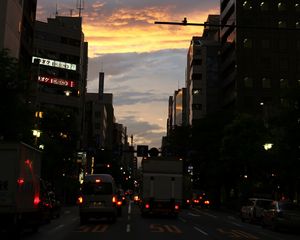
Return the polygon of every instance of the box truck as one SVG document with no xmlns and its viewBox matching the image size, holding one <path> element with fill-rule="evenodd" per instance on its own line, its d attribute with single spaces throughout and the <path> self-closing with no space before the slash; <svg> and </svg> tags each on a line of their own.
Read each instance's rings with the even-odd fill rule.
<svg viewBox="0 0 300 240">
<path fill-rule="evenodd" d="M 18 234 L 22 228 L 27 227 L 37 230 L 40 222 L 40 211 L 39 207 L 40 201 L 40 185 L 41 163 L 41 152 L 33 147 L 21 142 L 17 143 L 12 143 L 0 142 L 0 220 L 0 228 L 4 228 L 15 234 Z"/>
<path fill-rule="evenodd" d="M 146 158 L 142 160 L 142 177 L 140 193 L 141 194 L 140 205 L 142 216 L 150 214 L 167 214 L 177 216 L 181 208 L 183 192 L 183 165 L 182 161 L 176 158 L 166 157 L 162 157 L 152 157 Z"/>
</svg>

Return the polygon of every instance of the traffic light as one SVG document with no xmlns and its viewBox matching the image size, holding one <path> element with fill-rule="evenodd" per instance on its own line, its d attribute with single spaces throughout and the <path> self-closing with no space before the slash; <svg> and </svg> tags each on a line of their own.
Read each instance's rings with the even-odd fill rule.
<svg viewBox="0 0 300 240">
<path fill-rule="evenodd" d="M 140 157 L 147 157 L 148 155 L 148 145 L 137 145 L 137 156 Z"/>
</svg>

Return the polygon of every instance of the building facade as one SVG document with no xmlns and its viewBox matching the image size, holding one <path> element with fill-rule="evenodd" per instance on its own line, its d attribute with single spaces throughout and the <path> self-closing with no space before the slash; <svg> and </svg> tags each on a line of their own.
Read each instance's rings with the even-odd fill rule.
<svg viewBox="0 0 300 240">
<path fill-rule="evenodd" d="M 186 77 L 187 99 L 187 121 L 191 127 L 194 123 L 203 118 L 208 114 L 217 111 L 219 108 L 219 95 L 220 91 L 219 72 L 219 45 L 220 47 L 219 38 L 219 30 L 218 26 L 209 26 L 209 25 L 204 28 L 203 36 L 199 37 L 196 36 L 192 38 L 190 46 L 188 50 L 187 59 Z M 206 23 L 213 24 L 219 24 L 219 15 L 209 15 Z"/>
<path fill-rule="evenodd" d="M 288 88 L 299 87 L 300 71 L 300 60 L 299 56 L 300 50 L 300 1 L 273 1 L 269 0 L 259 1 L 249 1 L 221 0 L 221 60 L 222 102 L 224 108 L 230 108 L 253 113 L 257 113 L 261 111 L 262 106 L 276 107 L 285 101 L 281 93 Z"/>
<path fill-rule="evenodd" d="M 36 82 L 37 89 L 35 99 L 37 111 L 41 112 L 46 116 L 53 121 L 54 114 L 51 117 L 51 112 L 64 118 L 69 119 L 64 121 L 64 123 L 71 122 L 68 126 L 61 127 L 61 135 L 68 139 L 70 137 L 69 126 L 73 126 L 72 131 L 76 132 L 76 136 L 72 136 L 72 141 L 76 141 L 76 146 L 74 151 L 82 149 L 83 145 L 84 119 L 84 105 L 86 89 L 87 73 L 87 52 L 88 48 L 87 44 L 84 40 L 84 35 L 82 31 L 82 19 L 79 17 L 67 17 L 57 16 L 54 18 L 49 18 L 47 22 L 36 21 L 35 27 L 34 50 L 32 61 L 35 66 L 33 69 L 34 75 L 33 82 Z M 40 128 L 37 120 L 36 128 Z"/>
</svg>

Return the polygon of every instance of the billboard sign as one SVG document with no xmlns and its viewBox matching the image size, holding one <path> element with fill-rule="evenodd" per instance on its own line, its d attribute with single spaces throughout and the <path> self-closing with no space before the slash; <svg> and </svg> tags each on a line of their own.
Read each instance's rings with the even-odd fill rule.
<svg viewBox="0 0 300 240">
<path fill-rule="evenodd" d="M 33 56 L 32 59 L 32 64 L 37 58 L 39 60 L 39 64 L 47 66 L 60 68 L 70 70 L 76 71 L 77 67 L 76 64 L 69 63 L 60 61 L 54 60 L 43 58 Z"/>
<path fill-rule="evenodd" d="M 75 82 L 70 80 L 67 80 L 59 78 L 51 77 L 47 76 L 43 76 L 39 75 L 38 78 L 38 82 L 42 83 L 58 85 L 62 86 L 71 87 L 75 87 Z"/>
</svg>

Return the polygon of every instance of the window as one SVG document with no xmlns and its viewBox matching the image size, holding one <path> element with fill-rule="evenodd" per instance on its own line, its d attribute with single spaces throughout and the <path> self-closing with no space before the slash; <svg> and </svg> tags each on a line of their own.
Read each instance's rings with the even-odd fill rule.
<svg viewBox="0 0 300 240">
<path fill-rule="evenodd" d="M 278 43 L 279 45 L 279 49 L 282 50 L 286 50 L 287 48 L 287 41 L 285 39 L 281 39 L 281 41 L 280 39 Z"/>
<path fill-rule="evenodd" d="M 268 78 L 264 77 L 263 79 L 262 77 L 262 87 L 265 88 L 271 88 L 271 82 L 270 78 Z"/>
<path fill-rule="evenodd" d="M 251 10 L 252 9 L 251 2 L 252 1 L 244 1 L 243 5 L 243 9 L 247 10 Z"/>
<path fill-rule="evenodd" d="M 288 83 L 287 79 L 281 78 L 280 81 L 280 88 L 287 88 L 288 87 Z"/>
<path fill-rule="evenodd" d="M 192 104 L 192 110 L 202 110 L 202 104 Z"/>
<path fill-rule="evenodd" d="M 253 40 L 246 38 L 243 40 L 243 44 L 244 48 L 252 48 L 252 41 Z"/>
<path fill-rule="evenodd" d="M 260 3 L 260 7 L 261 11 L 268 11 L 269 9 L 268 3 L 263 1 Z"/>
<path fill-rule="evenodd" d="M 286 9 L 286 4 L 284 2 L 280 2 L 276 5 L 278 6 L 278 11 L 285 11 Z"/>
<path fill-rule="evenodd" d="M 286 28 L 286 22 L 284 21 L 279 21 L 278 24 L 278 28 Z"/>
<path fill-rule="evenodd" d="M 270 47 L 270 40 L 268 39 L 263 39 L 261 43 L 262 48 L 265 49 L 269 49 Z"/>
<path fill-rule="evenodd" d="M 279 66 L 279 70 L 283 71 L 287 71 L 288 69 L 288 59 L 286 58 L 282 58 L 281 60 L 280 58 Z"/>
<path fill-rule="evenodd" d="M 192 92 L 193 95 L 201 95 L 202 93 L 202 89 L 201 88 L 199 89 L 193 89 Z"/>
<path fill-rule="evenodd" d="M 252 88 L 253 86 L 253 79 L 249 77 L 245 77 L 244 80 L 244 86 L 247 88 Z"/>
</svg>

